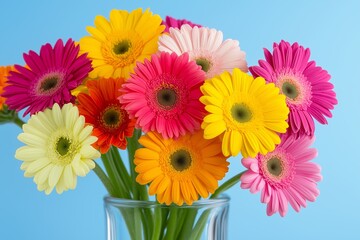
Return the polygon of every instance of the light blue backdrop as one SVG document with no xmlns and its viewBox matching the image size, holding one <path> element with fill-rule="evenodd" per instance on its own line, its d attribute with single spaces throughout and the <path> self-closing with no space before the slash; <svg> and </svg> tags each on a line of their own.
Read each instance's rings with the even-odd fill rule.
<svg viewBox="0 0 360 240">
<path fill-rule="evenodd" d="M 222 30 L 225 37 L 239 40 L 242 49 L 246 51 L 249 65 L 255 65 L 258 59 L 263 58 L 262 47 L 271 48 L 274 41 L 279 42 L 282 38 L 291 42 L 297 41 L 312 50 L 312 58 L 321 66 L 330 72 L 339 102 L 327 127 L 317 125 L 315 146 L 320 153 L 315 161 L 321 165 L 324 178 L 319 187 L 321 194 L 315 203 L 311 203 L 297 215 L 291 208 L 285 219 L 278 216 L 267 217 L 265 211 L 266 206 L 259 201 L 259 194 L 254 195 L 236 186 L 228 192 L 231 198 L 231 208 L 229 226 L 229 239 L 359 239 L 360 192 L 359 123 L 360 56 L 360 5 L 358 1 L 217 1 L 131 1 L 67 0 L 57 1 L 35 0 L 31 1 L 13 0 L 0 2 L 0 65 L 23 64 L 22 53 L 32 49 L 38 51 L 41 45 L 48 42 L 53 43 L 59 38 L 72 38 L 77 40 L 86 34 L 85 26 L 93 24 L 94 16 L 99 15 L 107 16 L 112 8 L 132 10 L 138 7 L 148 8 L 163 17 L 169 15 L 179 18 L 185 18 L 204 25 Z M 21 145 L 16 138 L 20 131 L 15 125 L 0 125 L 0 239 L 9 240 L 98 240 L 105 239 L 105 224 L 102 201 L 105 191 L 100 182 L 93 173 L 79 180 L 75 191 L 68 191 L 61 195 L 53 194 L 49 196 L 37 191 L 32 179 L 24 178 L 18 162 L 13 156 L 16 149 Z M 227 178 L 242 170 L 239 157 L 231 160 L 231 170 Z"/>
</svg>

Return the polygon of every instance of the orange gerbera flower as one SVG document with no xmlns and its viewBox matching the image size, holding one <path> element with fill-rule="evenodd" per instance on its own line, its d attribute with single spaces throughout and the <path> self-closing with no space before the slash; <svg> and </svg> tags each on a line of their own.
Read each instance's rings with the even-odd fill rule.
<svg viewBox="0 0 360 240">
<path fill-rule="evenodd" d="M 14 67 L 12 66 L 0 66 L 0 110 L 2 110 L 4 102 L 5 102 L 5 98 L 3 97 L 2 96 L 3 90 L 4 88 L 7 84 L 7 77 L 9 74 L 9 72 L 14 70 Z"/>
<path fill-rule="evenodd" d="M 118 91 L 124 81 L 123 79 L 109 79 L 101 78 L 97 80 L 88 80 L 87 82 L 88 94 L 84 93 L 80 93 L 78 96 L 78 107 L 81 115 L 84 115 L 86 123 L 90 124 L 94 127 L 93 134 L 94 136 L 98 137 L 98 141 L 93 145 L 102 153 L 106 153 L 109 149 L 111 145 L 115 146 L 121 149 L 125 149 L 127 144 L 126 137 L 131 137 L 133 133 L 135 122 L 134 120 L 130 120 L 127 112 L 123 110 L 118 98 L 122 94 Z"/>
</svg>

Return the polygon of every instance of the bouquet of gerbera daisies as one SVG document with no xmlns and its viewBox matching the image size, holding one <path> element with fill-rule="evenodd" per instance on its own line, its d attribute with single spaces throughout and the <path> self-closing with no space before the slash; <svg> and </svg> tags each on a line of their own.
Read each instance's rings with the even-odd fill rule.
<svg viewBox="0 0 360 240">
<path fill-rule="evenodd" d="M 26 177 L 32 177 L 39 190 L 49 194 L 55 189 L 57 193 L 76 188 L 77 176 L 85 176 L 92 170 L 97 174 L 112 197 L 146 201 L 154 194 L 156 203 L 175 206 L 190 205 L 201 198 L 214 198 L 241 180 L 241 188 L 248 189 L 253 193 L 261 191 L 261 202 L 266 203 L 268 216 L 278 212 L 284 217 L 290 204 L 297 211 L 306 206 L 306 201 L 314 201 L 318 195 L 317 183 L 321 180 L 320 167 L 311 161 L 318 153 L 310 146 L 314 142 L 315 120 L 325 125 L 337 101 L 328 73 L 310 60 L 310 50 L 295 43 L 291 44 L 285 41 L 273 44 L 273 50 L 264 49 L 265 60 L 260 60 L 258 66 L 248 67 L 244 53 L 236 40 L 224 39 L 221 31 L 197 25 L 185 20 L 178 20 L 168 17 L 164 20 L 147 10 L 138 9 L 131 12 L 120 10 L 111 10 L 109 19 L 99 15 L 95 19 L 95 27 L 88 27 L 89 36 L 82 37 L 79 42 L 58 40 L 54 45 L 48 43 L 42 46 L 39 53 L 32 51 L 24 54 L 25 66 L 0 67 L 0 123 L 13 122 L 22 127 L 23 131 L 17 138 L 25 144 L 16 151 L 15 157 L 23 162 L 21 167 Z M 229 165 L 228 158 L 240 154 L 246 170 L 230 178 L 219 187 L 218 183 L 227 174 Z M 166 224 L 147 234 L 150 239 L 158 239 L 172 231 L 171 226 Z M 149 221 L 160 212 L 141 212 L 138 221 Z M 129 166 L 125 164 L 118 149 L 127 150 Z M 31 115 L 27 123 L 22 122 L 17 112 L 25 109 L 23 116 Z M 173 239 L 181 238 L 172 234 Z"/>
</svg>

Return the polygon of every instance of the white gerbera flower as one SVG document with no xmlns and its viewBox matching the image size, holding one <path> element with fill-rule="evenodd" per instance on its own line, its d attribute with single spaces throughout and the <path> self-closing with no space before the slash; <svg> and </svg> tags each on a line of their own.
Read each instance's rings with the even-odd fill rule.
<svg viewBox="0 0 360 240">
<path fill-rule="evenodd" d="M 181 29 L 170 28 L 170 34 L 164 34 L 159 39 L 159 51 L 169 52 L 170 53 L 175 52 L 178 56 L 186 52 L 190 55 L 190 60 L 194 60 L 197 64 L 201 66 L 203 71 L 206 73 L 207 78 L 211 78 L 225 71 L 230 72 L 235 68 L 238 68 L 244 72 L 248 71 L 247 63 L 245 57 L 245 52 L 240 50 L 239 43 L 238 41 L 230 39 L 223 41 L 223 35 L 221 31 L 204 27 L 192 27 L 187 24 L 181 26 Z"/>
<path fill-rule="evenodd" d="M 19 134 L 18 139 L 27 145 L 17 149 L 15 157 L 23 162 L 20 169 L 25 170 L 24 176 L 29 177 L 34 177 L 34 181 L 38 186 L 38 191 L 45 191 L 46 194 L 50 194 L 55 187 L 58 194 L 60 194 L 64 191 L 76 188 L 77 176 L 85 176 L 89 171 L 95 167 L 94 159 L 100 157 L 100 153 L 90 145 L 98 139 L 92 135 L 92 126 L 85 126 L 85 121 L 84 117 L 79 115 L 78 108 L 70 103 L 65 105 L 60 109 L 59 105 L 55 103 L 52 109 L 47 109 L 43 112 L 32 115 L 27 124 L 23 125 L 23 133 Z"/>
</svg>

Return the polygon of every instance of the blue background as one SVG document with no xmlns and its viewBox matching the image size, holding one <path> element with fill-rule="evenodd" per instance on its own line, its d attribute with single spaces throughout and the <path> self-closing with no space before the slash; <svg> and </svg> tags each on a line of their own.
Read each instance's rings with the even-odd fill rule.
<svg viewBox="0 0 360 240">
<path fill-rule="evenodd" d="M 251 193 L 236 186 L 227 192 L 231 198 L 231 206 L 229 226 L 229 239 L 360 239 L 359 225 L 360 203 L 360 160 L 358 152 L 360 146 L 358 125 L 360 114 L 359 108 L 360 98 L 359 58 L 360 30 L 360 4 L 356 1 L 220 1 L 125 1 L 73 0 L 51 1 L 39 0 L 27 1 L 14 0 L 0 2 L 0 65 L 23 64 L 22 53 L 31 50 L 39 51 L 41 45 L 47 42 L 53 43 L 59 38 L 66 39 L 70 37 L 76 40 L 87 34 L 85 27 L 92 24 L 96 15 L 103 15 L 107 17 L 112 8 L 131 10 L 139 7 L 148 8 L 163 17 L 169 15 L 179 18 L 185 18 L 203 25 L 222 30 L 225 37 L 239 40 L 241 48 L 246 52 L 249 65 L 255 65 L 258 59 L 263 59 L 262 47 L 271 48 L 273 42 L 278 42 L 282 39 L 292 42 L 296 41 L 312 50 L 311 58 L 331 74 L 339 102 L 327 127 L 317 124 L 315 145 L 320 155 L 314 160 L 322 166 L 323 181 L 319 185 L 321 194 L 315 203 L 309 203 L 307 208 L 298 213 L 290 209 L 285 219 L 278 216 L 267 217 L 265 212 L 266 206 L 260 203 L 260 195 Z M 0 125 L 0 239 L 13 240 L 52 240 L 63 239 L 76 240 L 80 239 L 97 240 L 105 239 L 105 222 L 102 199 L 106 192 L 94 173 L 90 173 L 86 178 L 80 178 L 76 190 L 59 195 L 55 193 L 49 196 L 37 191 L 32 179 L 23 177 L 23 173 L 19 168 L 21 163 L 13 158 L 15 150 L 21 145 L 15 137 L 21 132 L 16 125 Z M 233 158 L 227 178 L 243 170 L 239 158 Z"/>
</svg>

